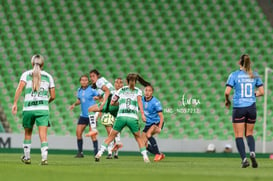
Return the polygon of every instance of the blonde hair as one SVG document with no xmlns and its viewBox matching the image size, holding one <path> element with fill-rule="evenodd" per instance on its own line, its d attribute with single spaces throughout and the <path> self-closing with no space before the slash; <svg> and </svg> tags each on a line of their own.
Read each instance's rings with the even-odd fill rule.
<svg viewBox="0 0 273 181">
<path fill-rule="evenodd" d="M 32 80 L 32 87 L 33 91 L 39 91 L 40 87 L 41 79 L 41 70 L 44 64 L 44 60 L 43 56 L 39 55 L 34 55 L 31 60 L 32 66 L 33 64 Z"/>
<path fill-rule="evenodd" d="M 243 68 L 248 74 L 250 77 L 250 78 L 254 78 L 254 75 L 252 70 L 251 67 L 250 57 L 247 55 L 245 54 L 241 56 L 241 58 L 240 63 Z"/>
</svg>

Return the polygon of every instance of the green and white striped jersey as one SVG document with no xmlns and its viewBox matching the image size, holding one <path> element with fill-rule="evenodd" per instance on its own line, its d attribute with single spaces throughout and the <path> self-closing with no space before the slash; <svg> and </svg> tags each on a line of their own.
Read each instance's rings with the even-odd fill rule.
<svg viewBox="0 0 273 181">
<path fill-rule="evenodd" d="M 113 85 L 107 80 L 103 77 L 100 77 L 96 82 L 96 84 L 98 91 L 100 95 L 103 94 L 102 88 L 104 85 L 109 89 L 111 94 L 114 94 L 115 93 L 115 89 Z"/>
<path fill-rule="evenodd" d="M 118 99 L 119 104 L 119 108 L 118 112 L 117 117 L 126 117 L 138 119 L 138 111 L 139 111 L 137 99 L 138 96 L 142 96 L 142 91 L 138 88 L 136 86 L 134 90 L 132 90 L 127 86 L 125 86 L 123 87 L 117 91 L 115 95 L 119 97 L 119 101 Z"/>
<path fill-rule="evenodd" d="M 29 70 L 25 72 L 24 72 L 21 77 L 20 80 L 26 82 L 25 93 L 24 103 L 23 107 L 23 111 L 43 110 L 49 110 L 48 101 L 49 100 L 48 93 L 49 93 L 49 89 L 55 87 L 54 82 L 54 81 L 51 75 L 44 71 L 41 71 L 41 80 L 40 89 L 37 93 L 37 91 L 34 92 L 32 89 L 32 74 L 33 70 Z"/>
</svg>

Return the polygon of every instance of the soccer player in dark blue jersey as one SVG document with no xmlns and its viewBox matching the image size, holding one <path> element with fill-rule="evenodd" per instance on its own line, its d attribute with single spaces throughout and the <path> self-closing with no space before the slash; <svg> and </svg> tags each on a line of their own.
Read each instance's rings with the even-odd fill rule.
<svg viewBox="0 0 273 181">
<path fill-rule="evenodd" d="M 240 69 L 230 74 L 226 84 L 225 97 L 225 105 L 228 109 L 231 104 L 229 98 L 232 88 L 234 89 L 233 102 L 233 108 L 232 119 L 235 138 L 237 148 L 242 160 L 242 168 L 246 168 L 250 165 L 246 157 L 245 146 L 243 138 L 245 136 L 247 141 L 250 153 L 250 157 L 252 164 L 253 169 L 259 167 L 256 160 L 255 151 L 255 141 L 253 135 L 253 131 L 256 120 L 257 115 L 256 106 L 256 97 L 264 95 L 263 83 L 257 72 L 252 72 L 250 58 L 248 55 L 245 54 L 240 57 L 239 63 Z"/>
<path fill-rule="evenodd" d="M 147 85 L 149 86 L 146 86 L 144 91 L 144 95 L 142 98 L 144 113 L 146 118 L 146 122 L 145 126 L 143 130 L 142 137 L 147 147 L 147 150 L 155 155 L 154 161 L 159 161 L 165 158 L 164 154 L 159 152 L 159 149 L 156 141 L 153 135 L 161 132 L 163 126 L 164 118 L 162 111 L 163 111 L 162 108 L 161 104 L 159 100 L 153 96 L 153 88 L 151 85 Z M 150 144 L 147 144 L 149 140 Z"/>
<path fill-rule="evenodd" d="M 88 108 L 96 104 L 95 99 L 99 96 L 98 92 L 89 85 L 89 80 L 87 75 L 82 75 L 80 78 L 80 82 L 81 86 L 78 90 L 77 94 L 77 98 L 76 102 L 71 105 L 69 109 L 73 110 L 75 106 L 80 105 L 81 105 L 81 112 L 80 117 L 77 124 L 76 132 L 77 140 L 78 152 L 76 156 L 74 157 L 79 158 L 80 158 L 84 157 L 83 152 L 83 143 L 82 134 L 84 130 L 90 123 L 90 116 L 88 112 Z M 97 135 L 92 135 L 91 138 L 93 142 L 94 153 L 96 156 L 96 154 L 98 150 L 98 146 Z"/>
</svg>

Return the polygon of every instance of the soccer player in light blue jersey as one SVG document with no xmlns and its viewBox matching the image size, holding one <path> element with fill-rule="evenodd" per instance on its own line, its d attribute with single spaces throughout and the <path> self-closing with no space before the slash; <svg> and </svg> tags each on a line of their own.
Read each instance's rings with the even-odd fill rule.
<svg viewBox="0 0 273 181">
<path fill-rule="evenodd" d="M 153 96 L 153 90 L 154 92 L 153 86 L 150 85 L 146 86 L 144 91 L 144 95 L 142 98 L 144 112 L 146 119 L 146 123 L 142 133 L 142 138 L 144 141 L 148 151 L 154 154 L 155 154 L 154 162 L 155 161 L 159 161 L 165 158 L 164 154 L 159 152 L 159 149 L 156 141 L 154 137 L 152 136 L 155 134 L 159 134 L 161 131 L 163 127 L 164 121 L 163 110 L 161 104 L 159 100 Z M 147 144 L 149 140 L 150 144 Z"/>
<path fill-rule="evenodd" d="M 42 155 L 41 165 L 47 165 L 48 163 L 47 156 L 48 158 L 48 149 L 47 130 L 50 125 L 49 114 L 49 103 L 55 99 L 55 86 L 53 77 L 47 72 L 42 70 L 44 65 L 44 60 L 43 56 L 39 55 L 34 55 L 31 60 L 32 67 L 34 68 L 23 73 L 20 79 L 16 92 L 15 91 L 14 103 L 12 107 L 12 113 L 15 115 L 17 112 L 17 103 L 24 88 L 25 88 L 25 95 L 23 109 L 23 125 L 25 133 L 23 147 L 24 151 L 24 155 L 22 156 L 21 161 L 26 164 L 31 164 L 31 159 L 30 155 L 31 147 L 31 140 L 33 129 L 35 122 L 38 129 L 39 135 L 41 143 L 41 157 Z"/>
<path fill-rule="evenodd" d="M 78 90 L 77 94 L 77 98 L 76 102 L 71 105 L 69 109 L 73 110 L 75 106 L 80 105 L 81 105 L 81 112 L 77 125 L 76 132 L 77 140 L 78 152 L 76 156 L 74 157 L 78 158 L 82 158 L 84 157 L 83 152 L 83 143 L 82 134 L 85 129 L 90 123 L 88 109 L 91 105 L 92 106 L 96 104 L 95 98 L 99 96 L 98 92 L 89 85 L 89 80 L 87 75 L 82 75 L 80 78 L 80 82 L 81 86 Z M 91 139 L 93 143 L 94 153 L 96 156 L 98 149 L 98 145 L 97 136 L 92 134 Z"/>
<path fill-rule="evenodd" d="M 257 115 L 256 106 L 256 97 L 264 95 L 263 83 L 257 72 L 253 72 L 251 68 L 251 63 L 249 55 L 243 54 L 238 62 L 240 69 L 230 74 L 226 84 L 225 97 L 225 105 L 228 109 L 231 104 L 229 98 L 232 88 L 234 89 L 233 102 L 233 108 L 232 119 L 235 138 L 237 148 L 242 160 L 242 168 L 246 168 L 250 165 L 247 159 L 246 155 L 245 146 L 243 138 L 244 136 L 246 137 L 250 153 L 250 157 L 252 164 L 253 169 L 259 167 L 256 160 L 255 149 L 255 141 L 253 135 L 253 131 L 256 120 Z"/>
</svg>

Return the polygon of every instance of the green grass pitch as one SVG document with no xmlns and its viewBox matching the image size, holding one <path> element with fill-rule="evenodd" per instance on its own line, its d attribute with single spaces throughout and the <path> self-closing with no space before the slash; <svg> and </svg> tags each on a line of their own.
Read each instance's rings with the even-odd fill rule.
<svg viewBox="0 0 273 181">
<path fill-rule="evenodd" d="M 0 153 L 0 177 L 2 181 L 18 181 L 22 180 L 31 181 L 78 181 L 82 180 L 89 181 L 138 181 L 142 180 L 171 181 L 183 181 L 202 181 L 206 180 L 213 181 L 241 181 L 245 180 L 250 181 L 254 180 L 257 181 L 273 180 L 273 161 L 268 158 L 258 158 L 259 168 L 255 169 L 250 167 L 245 169 L 240 168 L 240 159 L 237 157 L 217 157 L 169 156 L 166 153 L 166 158 L 160 162 L 152 162 L 153 157 L 150 155 L 151 163 L 147 164 L 144 163 L 140 154 L 128 155 L 124 156 L 121 151 L 119 160 L 113 159 L 108 161 L 105 155 L 101 158 L 100 162 L 94 162 L 92 155 L 87 155 L 83 158 L 75 158 L 70 154 L 49 154 L 49 165 L 45 166 L 40 166 L 40 154 L 36 153 L 32 154 L 32 165 L 24 165 L 20 160 L 21 154 L 15 153 Z"/>
</svg>

